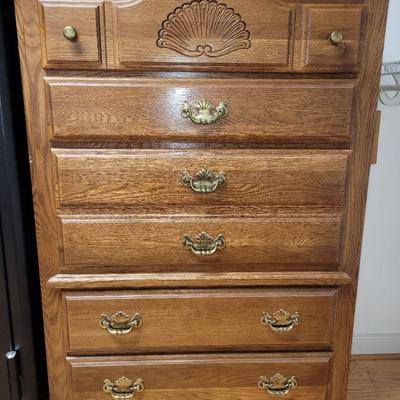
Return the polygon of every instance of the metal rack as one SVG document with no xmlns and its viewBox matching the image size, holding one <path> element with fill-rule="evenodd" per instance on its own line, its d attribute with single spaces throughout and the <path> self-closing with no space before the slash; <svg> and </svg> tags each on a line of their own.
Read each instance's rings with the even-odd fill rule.
<svg viewBox="0 0 400 400">
<path fill-rule="evenodd" d="M 380 97 L 380 101 L 385 105 L 389 106 L 393 106 L 400 105 L 400 61 L 389 63 L 384 63 L 382 66 L 382 74 Z"/>
</svg>

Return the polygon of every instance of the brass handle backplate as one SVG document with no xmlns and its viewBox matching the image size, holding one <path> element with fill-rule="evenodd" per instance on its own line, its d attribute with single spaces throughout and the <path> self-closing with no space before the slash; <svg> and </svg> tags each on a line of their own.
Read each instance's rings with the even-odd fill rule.
<svg viewBox="0 0 400 400">
<path fill-rule="evenodd" d="M 193 123 L 201 125 L 208 125 L 214 123 L 221 118 L 228 116 L 228 108 L 225 102 L 220 102 L 218 106 L 214 107 L 211 102 L 205 99 L 203 99 L 192 105 L 188 102 L 184 102 L 181 109 L 181 115 L 185 118 L 190 118 Z"/>
<path fill-rule="evenodd" d="M 121 311 L 118 312 L 109 317 L 105 314 L 100 315 L 100 327 L 107 330 L 110 334 L 117 336 L 123 336 L 128 334 L 135 328 L 141 327 L 143 323 L 142 318 L 139 314 L 134 314 L 132 317 Z"/>
<path fill-rule="evenodd" d="M 297 379 L 293 375 L 290 379 L 279 373 L 268 379 L 266 376 L 261 376 L 257 386 L 260 388 L 266 390 L 266 392 L 272 396 L 277 396 L 275 397 L 283 396 L 287 395 L 290 391 L 296 389 L 298 385 Z"/>
<path fill-rule="evenodd" d="M 78 34 L 76 29 L 72 26 L 65 26 L 63 31 L 63 35 L 65 38 L 66 39 L 70 41 L 76 41 L 78 37 Z"/>
<path fill-rule="evenodd" d="M 190 188 L 194 191 L 200 193 L 210 193 L 214 192 L 219 188 L 225 185 L 226 179 L 224 172 L 214 173 L 207 169 L 208 168 L 204 168 L 199 171 L 193 176 L 188 172 L 184 171 L 182 175 L 182 183 Z"/>
<path fill-rule="evenodd" d="M 215 239 L 210 235 L 206 232 L 200 232 L 193 240 L 190 236 L 186 235 L 183 236 L 183 244 L 186 249 L 190 249 L 195 256 L 209 256 L 214 254 L 218 249 L 222 249 L 225 245 L 225 239 L 223 234 L 219 234 Z"/>
<path fill-rule="evenodd" d="M 269 327 L 273 332 L 280 333 L 286 333 L 292 330 L 295 326 L 300 324 L 301 320 L 301 315 L 297 312 L 291 314 L 285 310 L 281 309 L 275 312 L 271 315 L 268 313 L 263 313 L 261 317 L 261 323 Z"/>
<path fill-rule="evenodd" d="M 335 31 L 330 33 L 329 38 L 330 43 L 334 45 L 338 45 L 344 40 L 344 36 L 343 32 L 339 31 Z"/>
<path fill-rule="evenodd" d="M 135 394 L 144 390 L 144 384 L 141 378 L 138 379 L 134 382 L 130 379 L 123 376 L 116 380 L 114 382 L 108 379 L 105 379 L 103 389 L 105 393 L 111 394 L 112 398 L 116 400 L 127 400 L 132 398 Z"/>
</svg>

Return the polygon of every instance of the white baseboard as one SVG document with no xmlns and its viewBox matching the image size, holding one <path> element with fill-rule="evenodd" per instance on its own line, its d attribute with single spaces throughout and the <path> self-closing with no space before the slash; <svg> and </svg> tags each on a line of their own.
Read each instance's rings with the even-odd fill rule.
<svg viewBox="0 0 400 400">
<path fill-rule="evenodd" d="M 353 342 L 352 351 L 353 354 L 400 354 L 400 333 L 396 334 L 355 334 L 353 338 Z"/>
</svg>

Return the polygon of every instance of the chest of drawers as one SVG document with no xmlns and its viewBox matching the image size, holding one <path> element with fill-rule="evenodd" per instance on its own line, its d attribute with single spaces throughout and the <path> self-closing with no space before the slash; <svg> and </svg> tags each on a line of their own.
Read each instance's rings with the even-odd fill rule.
<svg viewBox="0 0 400 400">
<path fill-rule="evenodd" d="M 17 16 L 30 153 L 51 400 L 163 399 L 248 400 L 276 397 L 297 400 L 345 400 L 366 192 L 372 146 L 376 132 L 376 104 L 387 4 L 387 0 L 15 0 Z"/>
</svg>

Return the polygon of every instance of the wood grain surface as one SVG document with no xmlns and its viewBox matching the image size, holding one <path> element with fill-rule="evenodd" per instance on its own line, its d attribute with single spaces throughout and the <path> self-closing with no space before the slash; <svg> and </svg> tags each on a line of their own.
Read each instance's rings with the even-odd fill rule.
<svg viewBox="0 0 400 400">
<path fill-rule="evenodd" d="M 100 4 L 75 4 L 70 3 L 67 7 L 65 3 L 59 3 L 43 1 L 42 8 L 42 19 L 44 62 L 47 67 L 52 66 L 59 67 L 66 63 L 77 63 L 88 68 L 102 68 L 105 59 L 104 50 L 104 41 L 102 39 L 100 30 L 104 19 L 103 14 L 103 8 Z M 76 31 L 78 35 L 76 41 L 69 41 L 63 35 L 63 31 L 65 26 L 72 26 Z"/>
<path fill-rule="evenodd" d="M 345 5 L 319 4 L 317 5 L 306 5 L 304 9 L 305 18 L 305 22 L 303 26 L 303 42 L 301 58 L 301 66 L 304 70 L 311 69 L 327 69 L 338 67 L 352 69 L 358 69 L 358 64 L 360 49 L 360 40 L 363 27 L 363 5 Z M 341 32 L 344 37 L 343 41 L 337 45 L 333 45 L 326 39 L 330 32 L 336 31 Z"/>
<path fill-rule="evenodd" d="M 222 398 L 228 400 L 255 400 L 269 396 L 258 387 L 258 382 L 261 376 L 271 377 L 277 373 L 283 374 L 287 377 L 295 376 L 299 384 L 298 388 L 285 398 L 304 400 L 326 400 L 326 395 L 330 369 L 330 353 L 277 354 L 261 354 L 182 356 L 127 357 L 67 358 L 71 368 L 73 396 L 73 400 L 84 399 L 108 400 L 111 396 L 102 391 L 104 378 L 114 380 L 124 375 L 134 380 L 142 378 L 146 389 L 136 397 L 140 399 L 152 400 L 171 399 L 196 399 L 200 397 L 207 400 L 212 400 Z"/>
<path fill-rule="evenodd" d="M 350 275 L 353 280 L 352 286 L 340 287 L 336 312 L 335 343 L 336 352 L 333 363 L 332 385 L 330 393 L 331 399 L 345 399 L 347 394 L 347 386 L 349 371 L 349 360 L 351 352 L 356 298 L 364 221 L 370 165 L 370 156 L 373 142 L 380 77 L 388 4 L 386 0 L 378 1 L 368 0 L 365 2 L 368 21 L 366 32 L 366 39 L 362 45 L 362 52 L 367 55 L 360 76 L 360 84 L 357 90 L 355 109 L 355 131 L 354 152 L 350 169 L 348 190 L 346 196 L 348 206 L 345 218 L 345 226 L 343 239 L 342 270 Z"/>
<path fill-rule="evenodd" d="M 169 352 L 200 352 L 206 350 L 226 350 L 255 349 L 263 351 L 297 349 L 329 349 L 333 330 L 333 315 L 335 300 L 335 289 L 270 289 L 252 290 L 198 290 L 107 292 L 77 292 L 65 292 L 65 299 L 68 318 L 69 350 L 75 354 L 88 354 L 92 353 L 115 354 Z M 139 312 L 143 320 L 143 325 L 125 336 L 114 336 L 99 326 L 99 318 L 102 313 L 110 316 L 119 311 L 123 311 L 131 316 Z M 292 315 L 298 312 L 302 321 L 288 333 L 277 333 L 261 323 L 261 317 L 263 313 L 273 314 L 283 308 Z"/>
<path fill-rule="evenodd" d="M 114 55 L 114 67 L 132 67 L 142 64 L 153 64 L 157 63 L 175 65 L 183 64 L 216 66 L 217 65 L 229 65 L 245 71 L 247 65 L 258 65 L 262 67 L 278 67 L 288 71 L 292 62 L 292 46 L 294 27 L 294 6 L 290 2 L 254 0 L 246 6 L 239 0 L 230 0 L 228 6 L 233 9 L 243 26 L 234 25 L 235 36 L 230 31 L 234 26 L 229 24 L 229 12 L 219 17 L 225 22 L 221 25 L 227 27 L 214 31 L 217 17 L 208 6 L 201 12 L 196 13 L 193 6 L 190 12 L 181 14 L 177 8 L 185 3 L 174 0 L 163 1 L 151 0 L 134 4 L 128 7 L 117 3 L 107 9 L 106 23 L 110 28 L 110 36 L 108 40 L 108 51 Z M 176 9 L 176 21 L 165 34 L 165 46 L 154 46 L 154 42 L 158 40 L 159 34 L 170 14 L 173 15 Z M 193 51 L 192 55 L 186 51 L 207 44 L 212 46 L 213 50 L 222 49 L 219 53 L 208 55 Z M 247 47 L 227 53 L 227 48 L 243 44 L 237 33 L 244 30 L 248 31 Z M 137 40 L 130 40 L 133 36 Z"/>
<path fill-rule="evenodd" d="M 297 80 L 216 79 L 211 77 L 205 78 L 132 78 L 122 79 L 105 77 L 101 79 L 48 77 L 48 123 L 54 140 L 85 140 L 184 141 L 198 141 L 226 143 L 273 143 L 329 144 L 333 147 L 349 144 L 352 134 L 352 122 L 355 81 Z M 229 114 L 211 125 L 197 125 L 181 115 L 182 104 L 186 101 L 193 104 L 202 99 L 209 99 L 216 107 L 222 100 L 227 103 Z"/>
<path fill-rule="evenodd" d="M 51 288 L 66 289 L 117 289 L 166 288 L 183 287 L 187 288 L 216 287 L 233 287 L 237 288 L 253 286 L 251 287 L 291 286 L 295 287 L 302 286 L 311 286 L 318 287 L 351 285 L 351 278 L 345 272 L 331 271 L 308 271 L 282 272 L 276 271 L 274 272 L 261 272 L 201 273 L 153 273 L 131 274 L 58 274 L 49 279 L 47 286 Z"/>
<path fill-rule="evenodd" d="M 172 0 L 160 2 L 156 0 L 139 1 L 93 0 L 85 3 L 73 0 L 39 0 L 44 4 L 45 16 L 42 20 L 43 31 L 47 32 L 44 42 L 54 48 L 54 60 L 49 59 L 48 68 L 84 69 L 93 67 L 93 53 L 105 43 L 107 49 L 102 49 L 107 61 L 107 68 L 125 70 L 165 69 L 172 70 L 234 71 L 325 72 L 348 72 L 358 71 L 359 50 L 364 26 L 362 0 L 332 1 L 321 6 L 321 0 L 308 0 L 305 5 L 303 0 L 252 0 L 247 6 L 241 0 L 230 0 L 228 4 L 220 6 L 218 13 L 210 2 L 194 3 Z M 65 25 L 76 26 L 79 34 L 77 43 L 67 43 L 60 34 Z M 329 34 L 334 31 L 344 32 L 344 41 L 337 46 L 329 42 Z M 97 6 L 97 28 L 94 23 L 93 15 L 87 13 Z M 61 14 L 56 11 L 59 6 L 67 7 Z M 89 24 L 84 24 L 86 18 Z M 97 67 L 103 68 L 104 64 Z"/>
<path fill-rule="evenodd" d="M 71 273 L 130 272 L 194 272 L 262 271 L 319 270 L 334 270 L 339 268 L 341 219 L 340 215 L 328 215 L 324 217 L 253 218 L 191 217 L 167 217 L 159 218 L 117 217 L 63 216 L 61 220 L 63 255 L 63 271 Z M 220 234 L 224 235 L 226 244 L 224 248 L 218 250 L 213 255 L 201 257 L 194 254 L 183 246 L 183 235 L 188 235 L 193 239 L 204 230 L 215 238 Z"/>
<path fill-rule="evenodd" d="M 400 397 L 400 355 L 377 356 L 367 356 L 353 359 L 350 368 L 350 374 L 348 400 L 398 400 Z"/>
<path fill-rule="evenodd" d="M 104 378 L 116 379 L 123 374 L 143 375 L 148 389 L 138 396 L 156 400 L 168 397 L 238 400 L 255 399 L 267 395 L 256 388 L 259 376 L 278 372 L 299 377 L 299 388 L 287 399 L 346 400 L 355 301 L 368 178 L 376 126 L 376 106 L 388 0 L 230 0 L 226 2 L 246 25 L 240 25 L 243 49 L 227 51 L 225 42 L 217 58 L 205 54 L 190 58 L 158 41 L 168 15 L 183 5 L 184 1 L 88 0 L 15 0 L 31 167 L 51 400 L 110 399 L 102 390 Z M 333 353 L 308 353 L 319 339 L 301 347 L 302 353 L 243 354 L 249 345 L 243 344 L 234 355 L 211 354 L 120 357 L 114 353 L 95 358 L 96 351 L 66 359 L 69 346 L 66 298 L 100 297 L 88 309 L 111 303 L 104 298 L 129 294 L 124 305 L 142 288 L 144 298 L 160 291 L 189 290 L 199 299 L 204 291 L 229 292 L 243 304 L 247 292 L 262 293 L 276 285 L 282 301 L 286 291 L 335 292 L 332 337 L 329 346 Z M 159 148 L 182 151 L 173 161 L 152 154 L 148 168 L 158 165 L 183 167 L 186 151 L 192 151 L 191 172 L 200 165 L 195 162 L 198 150 L 209 149 L 197 160 L 210 161 L 206 167 L 222 169 L 222 160 L 233 168 L 227 172 L 244 171 L 240 183 L 253 173 L 260 183 L 251 199 L 242 193 L 218 209 L 203 204 L 193 211 L 188 203 L 167 201 L 161 189 L 158 208 L 127 205 L 130 201 L 139 203 L 141 194 L 131 188 L 136 171 L 145 170 L 137 155 L 144 149 Z M 199 127 L 179 114 L 183 101 L 196 102 L 206 97 L 215 105 L 225 100 L 230 114 L 213 125 Z M 226 236 L 226 247 L 209 258 L 200 259 L 182 246 L 182 234 L 195 235 L 204 230 Z M 204 155 L 218 147 L 228 147 L 234 153 L 244 146 L 254 154 L 240 165 L 233 154 L 219 158 Z M 70 44 L 62 35 L 63 26 L 76 24 L 79 41 Z M 344 42 L 335 47 L 327 41 L 332 29 L 344 32 Z M 206 314 L 217 305 L 202 299 L 198 308 Z M 388 371 L 377 380 L 387 382 L 387 400 L 393 393 Z M 246 202 L 257 205 L 244 217 L 239 211 Z M 278 164 L 265 154 L 278 147 Z M 327 153 L 316 149 L 311 162 L 305 154 L 311 149 L 331 148 Z M 188 213 L 180 217 L 170 213 L 179 208 Z M 306 308 L 315 307 L 325 316 L 317 301 Z M 295 162 L 288 147 L 297 149 Z M 268 185 L 279 186 L 272 195 Z M 220 194 L 230 192 L 229 182 Z M 196 51 L 215 51 L 201 46 Z M 208 348 L 202 337 L 204 353 Z M 204 39 L 197 29 L 197 39 Z M 129 155 L 136 154 L 134 164 Z"/>
<path fill-rule="evenodd" d="M 45 285 L 49 277 L 55 274 L 59 267 L 59 251 L 57 243 L 57 223 L 55 210 L 53 206 L 54 202 L 52 179 L 53 174 L 50 168 L 52 156 L 48 139 L 47 126 L 45 115 L 46 108 L 42 65 L 43 63 L 39 8 L 38 0 L 16 0 L 15 3 L 22 76 L 25 109 L 30 157 L 32 158 L 31 169 L 33 201 L 35 214 L 36 236 L 38 247 L 38 256 L 40 267 L 40 277 L 42 292 L 43 317 L 46 342 L 46 352 L 48 371 L 50 396 L 51 400 L 66 400 L 69 395 L 66 390 L 60 393 L 60 387 L 68 388 L 68 375 L 66 371 L 65 352 L 66 344 L 66 317 L 62 318 L 61 294 L 59 290 L 46 289 Z"/>
<path fill-rule="evenodd" d="M 102 150 L 58 150 L 54 151 L 56 159 L 56 174 L 58 182 L 58 202 L 60 209 L 77 213 L 92 210 L 109 210 L 153 214 L 211 214 L 252 215 L 286 211 L 296 213 L 343 212 L 345 187 L 349 152 L 343 151 L 256 151 L 232 150 L 196 151 Z M 224 173 L 227 182 L 213 193 L 197 193 L 182 183 L 183 171 L 187 172 L 193 177 L 205 167 L 215 174 Z"/>
</svg>

